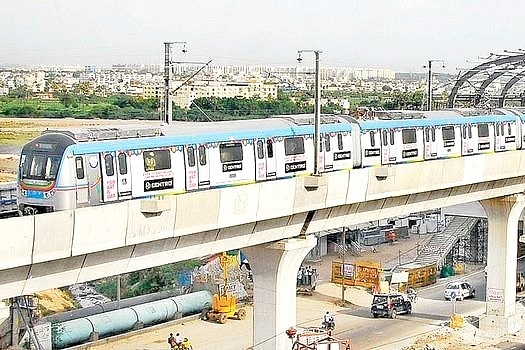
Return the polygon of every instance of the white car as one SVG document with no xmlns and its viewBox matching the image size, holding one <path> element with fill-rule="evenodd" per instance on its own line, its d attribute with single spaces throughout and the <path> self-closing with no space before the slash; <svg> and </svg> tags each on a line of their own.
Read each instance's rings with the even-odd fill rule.
<svg viewBox="0 0 525 350">
<path fill-rule="evenodd" d="M 461 281 L 452 282 L 447 285 L 444 291 L 444 300 L 462 300 L 469 297 L 475 298 L 475 290 L 473 286 L 469 282 Z"/>
</svg>

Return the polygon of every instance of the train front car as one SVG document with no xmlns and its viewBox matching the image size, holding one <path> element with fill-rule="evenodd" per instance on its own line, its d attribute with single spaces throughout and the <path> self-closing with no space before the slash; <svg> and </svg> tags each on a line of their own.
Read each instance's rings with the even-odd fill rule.
<svg viewBox="0 0 525 350">
<path fill-rule="evenodd" d="M 41 135 L 25 145 L 22 150 L 19 166 L 18 177 L 18 200 L 20 209 L 24 215 L 30 215 L 64 209 L 60 206 L 68 201 L 62 197 L 67 194 L 57 192 L 57 184 L 59 183 L 63 167 L 61 167 L 64 152 L 67 147 L 75 143 L 75 140 L 65 132 L 64 133 L 50 132 Z"/>
</svg>

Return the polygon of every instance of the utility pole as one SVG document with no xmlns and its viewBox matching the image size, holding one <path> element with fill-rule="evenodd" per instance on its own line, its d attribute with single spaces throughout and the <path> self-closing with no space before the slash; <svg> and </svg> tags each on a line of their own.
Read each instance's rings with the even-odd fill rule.
<svg viewBox="0 0 525 350">
<path fill-rule="evenodd" d="M 319 50 L 298 50 L 298 55 L 297 61 L 300 63 L 302 60 L 301 54 L 305 52 L 313 52 L 315 55 L 315 82 L 314 117 L 314 175 L 319 176 L 320 174 L 320 164 L 319 159 L 320 141 L 320 84 L 319 61 L 319 54 L 323 52 Z"/>
<path fill-rule="evenodd" d="M 186 42 L 164 42 L 165 53 L 164 81 L 164 108 L 163 121 L 168 124 L 171 124 L 172 120 L 172 100 L 170 84 L 171 84 L 172 67 L 171 54 L 171 48 L 173 44 L 180 44 L 184 45 L 182 51 L 184 54 L 186 51 L 186 47 L 185 49 Z"/>
<path fill-rule="evenodd" d="M 444 62 L 445 61 L 441 60 L 430 59 L 427 66 L 423 66 L 424 68 L 428 68 L 427 89 L 427 110 L 430 111 L 432 110 L 432 63 L 435 62 L 439 62 L 443 63 L 442 68 L 445 68 Z"/>
<path fill-rule="evenodd" d="M 342 227 L 342 274 L 341 295 L 341 299 L 342 305 L 345 305 L 345 295 L 344 297 L 345 291 L 345 263 L 346 243 L 346 234 L 345 227 Z"/>
</svg>

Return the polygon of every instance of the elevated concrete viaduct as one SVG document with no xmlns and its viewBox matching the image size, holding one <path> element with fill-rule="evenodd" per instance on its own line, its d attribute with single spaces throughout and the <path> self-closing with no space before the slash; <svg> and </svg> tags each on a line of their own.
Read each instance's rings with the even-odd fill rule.
<svg viewBox="0 0 525 350">
<path fill-rule="evenodd" d="M 524 207 L 523 194 L 525 187 L 525 152 L 515 151 L 384 167 L 334 172 L 318 177 L 302 177 L 151 199 L 137 200 L 108 205 L 40 215 L 0 220 L 0 234 L 3 243 L 0 247 L 0 298 L 6 298 L 157 266 L 238 248 L 246 248 L 254 274 L 254 349 L 278 349 L 289 342 L 284 331 L 295 324 L 295 276 L 300 263 L 316 241 L 315 232 L 480 200 L 489 217 L 488 296 L 486 320 L 480 322 L 483 329 L 496 327 L 498 333 L 514 332 L 520 325 L 515 306 L 515 278 L 517 221 Z"/>
</svg>

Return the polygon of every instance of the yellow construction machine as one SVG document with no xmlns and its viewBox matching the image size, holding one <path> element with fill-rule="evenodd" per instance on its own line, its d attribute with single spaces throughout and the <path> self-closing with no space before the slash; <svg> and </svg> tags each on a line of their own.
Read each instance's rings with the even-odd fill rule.
<svg viewBox="0 0 525 350">
<path fill-rule="evenodd" d="M 237 300 L 235 296 L 227 293 L 228 270 L 230 259 L 227 254 L 223 253 L 219 258 L 223 273 L 223 284 L 222 288 L 219 288 L 219 293 L 212 296 L 212 308 L 203 312 L 203 319 L 214 321 L 222 324 L 226 322 L 228 318 L 235 318 L 239 320 L 245 319 L 246 315 L 246 309 L 237 307 Z"/>
</svg>

